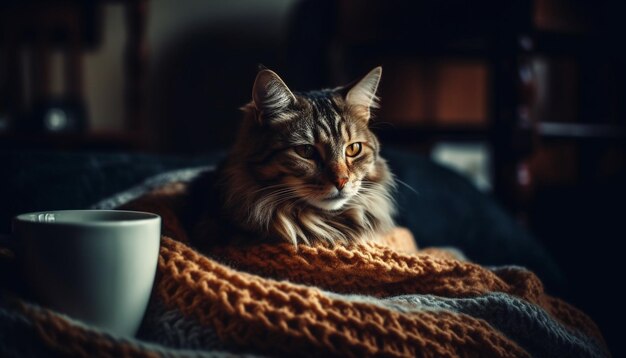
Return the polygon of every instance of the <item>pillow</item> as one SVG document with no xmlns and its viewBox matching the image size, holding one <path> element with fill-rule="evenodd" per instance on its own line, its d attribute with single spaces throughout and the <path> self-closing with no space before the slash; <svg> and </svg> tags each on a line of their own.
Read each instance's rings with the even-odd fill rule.
<svg viewBox="0 0 626 358">
<path fill-rule="evenodd" d="M 561 271 L 544 247 L 527 231 L 523 228 L 498 205 L 494 199 L 476 189 L 471 182 L 455 172 L 439 165 L 424 157 L 396 150 L 387 150 L 383 154 L 397 178 L 411 187 L 399 183 L 396 197 L 399 209 L 397 223 L 410 229 L 413 233 L 419 247 L 436 246 L 451 246 L 461 249 L 470 260 L 485 265 L 517 265 L 524 266 L 537 273 L 549 289 L 558 290 L 563 289 L 564 281 Z"/>
</svg>

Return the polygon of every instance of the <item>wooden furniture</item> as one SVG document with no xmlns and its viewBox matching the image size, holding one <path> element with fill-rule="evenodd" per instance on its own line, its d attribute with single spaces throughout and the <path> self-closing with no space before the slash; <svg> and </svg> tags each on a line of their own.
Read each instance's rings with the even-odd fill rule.
<svg viewBox="0 0 626 358">
<path fill-rule="evenodd" d="M 102 8 L 105 4 L 118 1 L 27 1 L 0 5 L 0 149 L 96 149 L 100 150 L 143 149 L 147 141 L 143 111 L 143 91 L 147 54 L 147 48 L 145 32 L 148 2 L 144 0 L 124 2 L 127 38 L 124 53 L 124 129 L 118 132 L 97 132 L 90 130 L 83 86 L 83 56 L 86 51 L 98 47 L 101 41 L 103 25 Z M 56 74 L 52 68 L 55 54 L 60 56 L 63 62 L 61 70 L 61 89 L 51 89 L 51 77 Z M 58 108 L 64 116 L 50 117 L 47 112 Z M 69 120 L 75 121 L 77 125 L 65 126 Z"/>
<path fill-rule="evenodd" d="M 596 90 L 603 85 L 619 83 L 618 76 L 601 84 L 585 82 L 585 76 L 593 78 L 589 70 L 598 66 L 610 66 L 606 72 L 623 76 L 623 70 L 609 51 L 617 37 L 616 33 L 602 27 L 599 10 L 589 9 L 583 4 L 549 0 L 503 2 L 495 1 L 477 2 L 458 0 L 400 3 L 395 2 L 343 0 L 338 4 L 335 35 L 329 39 L 339 53 L 334 59 L 335 73 L 343 73 L 352 78 L 382 63 L 388 76 L 398 64 L 417 64 L 422 74 L 416 77 L 425 89 L 403 103 L 394 102 L 391 106 L 412 106 L 411 101 L 421 101 L 422 112 L 413 118 L 398 118 L 396 107 L 389 116 L 389 97 L 402 97 L 414 86 L 409 75 L 395 81 L 409 83 L 405 86 L 385 86 L 385 75 L 382 83 L 383 109 L 380 116 L 389 125 L 379 125 L 379 135 L 386 142 L 428 152 L 434 143 L 441 141 L 480 141 L 488 144 L 492 150 L 493 195 L 522 221 L 526 221 L 536 187 L 563 170 L 559 165 L 564 152 L 559 146 L 565 143 L 575 148 L 570 157 L 577 167 L 572 175 L 585 175 L 594 170 L 594 163 L 603 160 L 607 149 L 622 154 L 613 154 L 612 165 L 622 171 L 626 164 L 623 159 L 626 126 L 624 105 L 615 91 L 605 98 L 591 104 L 578 96 Z M 431 117 L 436 114 L 432 89 L 440 85 L 436 73 L 438 66 L 446 62 L 481 64 L 485 70 L 484 118 L 456 118 L 446 120 Z M 596 118 L 593 105 L 613 109 L 603 118 Z M 465 92 L 474 96 L 472 84 L 465 82 Z M 569 89 L 571 96 L 564 99 L 560 89 Z M 550 104 L 552 110 L 545 110 L 545 103 Z M 557 155 L 551 152 L 555 145 Z"/>
</svg>

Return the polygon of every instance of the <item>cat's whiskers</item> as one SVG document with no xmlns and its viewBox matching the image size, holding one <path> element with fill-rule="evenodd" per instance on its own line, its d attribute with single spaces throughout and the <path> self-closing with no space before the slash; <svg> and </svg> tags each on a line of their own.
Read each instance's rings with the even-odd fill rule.
<svg viewBox="0 0 626 358">
<path fill-rule="evenodd" d="M 396 178 L 395 181 L 404 186 L 410 190 L 417 195 L 420 195 L 420 193 L 410 185 L 405 182 L 401 180 Z"/>
<path fill-rule="evenodd" d="M 260 192 L 261 192 L 278 188 L 282 188 L 289 189 L 293 187 L 284 183 L 280 183 L 278 184 L 263 186 L 258 189 L 251 192 L 249 193 L 252 194 L 256 194 Z"/>
<path fill-rule="evenodd" d="M 253 89 L 253 101 L 244 107 L 245 117 L 239 136 L 223 170 L 220 182 L 223 186 L 223 208 L 234 223 L 251 234 L 284 239 L 296 245 L 300 242 L 308 243 L 313 240 L 327 241 L 331 243 L 359 241 L 380 235 L 393 227 L 394 204 L 390 194 L 395 185 L 385 160 L 378 156 L 378 140 L 370 128 L 388 124 L 370 121 L 372 108 L 378 108 L 376 93 L 382 69 L 377 68 L 344 91 L 330 90 L 293 94 L 276 74 L 270 71 L 260 71 Z M 331 177 L 343 178 L 357 175 L 361 179 L 346 187 L 339 196 L 327 179 Z M 251 158 L 263 158 L 250 167 Z"/>
</svg>

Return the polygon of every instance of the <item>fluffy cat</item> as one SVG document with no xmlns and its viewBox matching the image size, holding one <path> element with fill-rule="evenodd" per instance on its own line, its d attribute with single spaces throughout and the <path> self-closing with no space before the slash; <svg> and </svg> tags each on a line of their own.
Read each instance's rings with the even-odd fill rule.
<svg viewBox="0 0 626 358">
<path fill-rule="evenodd" d="M 383 71 L 378 66 L 354 84 L 338 88 L 307 92 L 292 92 L 278 75 L 271 70 L 263 69 L 258 73 L 253 86 L 252 101 L 243 107 L 244 119 L 233 148 L 218 173 L 213 189 L 219 208 L 203 219 L 194 236 L 208 236 L 207 230 L 215 233 L 215 218 L 249 237 L 266 240 L 276 239 L 285 240 L 294 244 L 319 240 L 335 243 L 376 239 L 393 227 L 394 204 L 391 196 L 394 180 L 385 160 L 379 156 L 380 143 L 369 127 L 372 109 L 377 107 L 376 91 Z"/>
</svg>

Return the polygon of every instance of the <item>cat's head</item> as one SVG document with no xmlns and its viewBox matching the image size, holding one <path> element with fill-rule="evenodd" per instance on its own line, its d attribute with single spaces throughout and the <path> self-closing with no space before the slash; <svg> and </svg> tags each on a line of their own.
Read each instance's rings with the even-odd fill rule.
<svg viewBox="0 0 626 358">
<path fill-rule="evenodd" d="M 244 108 L 248 115 L 235 149 L 239 158 L 245 158 L 249 173 L 267 190 L 266 194 L 276 201 L 307 205 L 325 211 L 341 210 L 351 199 L 372 188 L 379 176 L 386 175 L 377 164 L 379 152 L 379 142 L 369 128 L 372 109 L 377 106 L 376 92 L 383 68 L 377 67 L 353 84 L 333 89 L 310 92 L 292 92 L 280 77 L 269 69 L 259 71 L 253 86 L 253 101 Z"/>
</svg>

